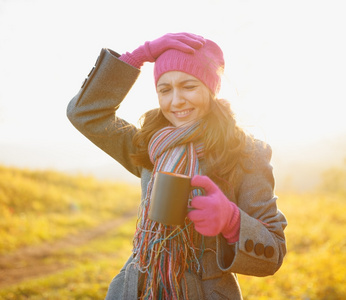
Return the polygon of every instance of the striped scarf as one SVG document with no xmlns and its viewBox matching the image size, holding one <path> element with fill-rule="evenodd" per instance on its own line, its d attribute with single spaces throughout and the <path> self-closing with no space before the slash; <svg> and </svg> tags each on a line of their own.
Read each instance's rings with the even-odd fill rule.
<svg viewBox="0 0 346 300">
<path fill-rule="evenodd" d="M 139 217 L 137 221 L 137 228 L 134 240 L 134 262 L 140 272 L 139 287 L 141 291 L 141 299 L 183 299 L 183 294 L 187 295 L 187 289 L 185 277 L 185 271 L 197 273 L 200 268 L 196 251 L 194 235 L 200 237 L 194 229 L 191 221 L 186 217 L 184 226 L 170 226 L 161 224 L 151 220 L 147 217 L 149 209 L 151 192 L 153 185 L 156 172 L 163 171 L 184 174 L 192 177 L 195 174 L 200 174 L 199 159 L 202 155 L 203 148 L 201 144 L 194 145 L 194 142 L 199 140 L 203 131 L 199 123 L 186 127 L 165 127 L 154 134 L 150 141 L 148 148 L 150 158 L 154 165 L 152 176 L 148 184 L 146 198 L 141 204 Z M 196 189 L 193 193 L 197 193 Z"/>
</svg>

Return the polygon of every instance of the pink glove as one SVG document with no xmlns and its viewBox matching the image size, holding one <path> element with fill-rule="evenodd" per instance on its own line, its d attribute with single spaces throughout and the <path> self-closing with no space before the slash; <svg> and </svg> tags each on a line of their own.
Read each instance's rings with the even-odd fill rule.
<svg viewBox="0 0 346 300">
<path fill-rule="evenodd" d="M 221 233 L 229 243 L 233 243 L 239 241 L 240 219 L 240 212 L 237 206 L 233 202 L 229 201 L 223 193 L 209 177 L 197 175 L 192 178 L 191 184 L 192 186 L 201 187 L 205 190 L 206 195 L 202 196 L 195 196 L 191 202 L 191 208 L 194 208 L 188 214 L 189 219 L 194 222 L 195 229 L 201 234 L 207 236 L 215 236 Z"/>
<path fill-rule="evenodd" d="M 139 69 L 145 62 L 153 62 L 164 52 L 170 49 L 176 49 L 183 52 L 193 54 L 195 50 L 201 48 L 205 43 L 205 39 L 202 37 L 194 34 L 184 33 L 169 33 L 153 41 L 148 41 L 143 45 L 138 48 L 131 53 L 127 52 L 127 53 L 120 56 L 119 59 Z"/>
</svg>

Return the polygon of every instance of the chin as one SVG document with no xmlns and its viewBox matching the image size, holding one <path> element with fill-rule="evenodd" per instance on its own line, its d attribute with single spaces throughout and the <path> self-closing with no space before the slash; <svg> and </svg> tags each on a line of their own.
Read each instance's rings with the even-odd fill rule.
<svg viewBox="0 0 346 300">
<path fill-rule="evenodd" d="M 175 122 L 175 125 L 173 126 L 180 127 L 187 126 L 191 125 L 197 121 L 196 119 L 192 119 L 192 120 L 183 121 L 179 122 Z"/>
</svg>

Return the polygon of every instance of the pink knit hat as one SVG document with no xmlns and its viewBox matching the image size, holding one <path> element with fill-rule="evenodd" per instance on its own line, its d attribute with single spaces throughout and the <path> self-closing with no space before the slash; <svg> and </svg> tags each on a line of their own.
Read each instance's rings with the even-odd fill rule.
<svg viewBox="0 0 346 300">
<path fill-rule="evenodd" d="M 217 94 L 220 88 L 221 78 L 224 68 L 224 63 L 223 52 L 217 44 L 210 40 L 205 39 L 206 43 L 200 49 L 196 50 L 194 54 L 188 54 L 175 49 L 170 49 L 166 51 L 157 58 L 155 62 L 154 70 L 155 86 L 156 86 L 160 76 L 169 71 L 182 71 L 195 77 L 205 84 L 210 89 L 213 94 Z"/>
</svg>

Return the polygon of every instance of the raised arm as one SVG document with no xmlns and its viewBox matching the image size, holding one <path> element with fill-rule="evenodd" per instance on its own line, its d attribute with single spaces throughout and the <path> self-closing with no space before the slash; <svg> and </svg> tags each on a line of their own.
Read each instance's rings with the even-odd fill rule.
<svg viewBox="0 0 346 300">
<path fill-rule="evenodd" d="M 97 146 L 116 160 L 132 173 L 137 176 L 140 176 L 141 170 L 133 165 L 131 161 L 130 156 L 135 150 L 132 143 L 132 139 L 137 130 L 136 127 L 117 117 L 116 111 L 136 80 L 140 72 L 138 69 L 118 59 L 119 54 L 109 49 L 102 49 L 98 59 L 78 93 L 70 102 L 67 109 L 67 115 L 72 124 L 84 135 Z"/>
</svg>

